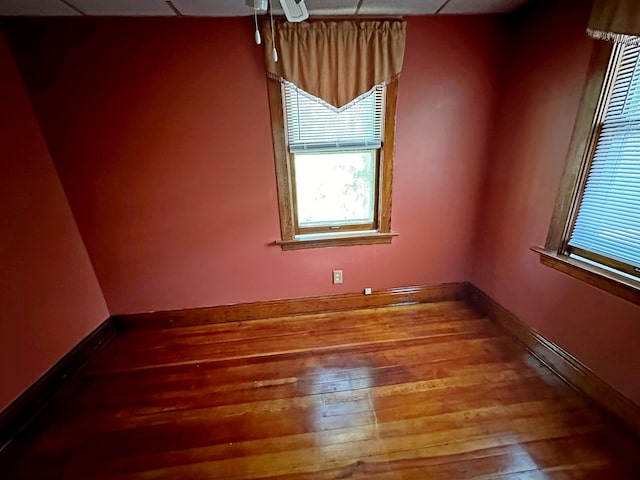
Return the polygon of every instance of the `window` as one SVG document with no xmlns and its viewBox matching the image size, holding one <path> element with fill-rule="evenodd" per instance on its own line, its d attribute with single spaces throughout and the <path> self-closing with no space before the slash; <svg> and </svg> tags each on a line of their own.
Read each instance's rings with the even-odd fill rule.
<svg viewBox="0 0 640 480">
<path fill-rule="evenodd" d="M 401 74 L 406 40 L 406 22 L 402 20 L 357 20 L 298 22 L 276 22 L 265 25 L 265 66 L 267 75 L 277 181 L 281 240 L 274 242 L 284 250 L 319 247 L 390 243 L 394 235 L 391 231 L 391 192 L 398 78 Z"/>
<path fill-rule="evenodd" d="M 282 85 L 286 131 L 285 137 L 291 161 L 294 223 L 295 235 L 326 233 L 344 231 L 371 231 L 377 229 L 376 215 L 377 205 L 376 191 L 377 187 L 378 154 L 381 146 L 384 123 L 385 84 L 378 85 L 362 96 L 340 109 L 335 109 L 316 97 L 311 96 L 291 83 L 283 80 Z"/>
<path fill-rule="evenodd" d="M 270 97 L 282 239 L 276 242 L 285 250 L 315 247 L 391 243 L 390 221 L 392 164 L 397 90 L 397 80 L 380 84 L 338 110 L 285 80 L 269 79 Z"/>
<path fill-rule="evenodd" d="M 640 47 L 615 45 L 610 68 L 615 69 L 609 91 L 604 99 L 603 117 L 598 123 L 597 141 L 590 157 L 591 162 L 568 244 L 568 252 L 636 276 L 640 275 L 640 58 Z"/>
<path fill-rule="evenodd" d="M 598 47 L 592 62 L 591 73 L 574 132 L 568 165 L 563 180 L 547 241 L 544 250 L 540 250 L 542 262 L 636 303 L 640 303 L 640 47 L 621 44 Z"/>
</svg>

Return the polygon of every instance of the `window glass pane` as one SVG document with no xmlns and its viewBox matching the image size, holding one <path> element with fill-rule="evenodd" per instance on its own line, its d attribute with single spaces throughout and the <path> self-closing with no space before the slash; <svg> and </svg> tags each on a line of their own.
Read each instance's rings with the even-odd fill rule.
<svg viewBox="0 0 640 480">
<path fill-rule="evenodd" d="M 376 166 L 374 150 L 348 152 L 296 154 L 294 158 L 298 221 L 299 227 L 310 227 L 330 225 L 342 225 L 372 223 L 374 218 Z"/>
</svg>

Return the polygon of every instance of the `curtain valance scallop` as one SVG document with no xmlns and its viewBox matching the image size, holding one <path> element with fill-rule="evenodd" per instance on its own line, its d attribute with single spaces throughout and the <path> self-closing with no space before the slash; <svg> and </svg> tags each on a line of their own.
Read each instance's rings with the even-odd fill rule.
<svg viewBox="0 0 640 480">
<path fill-rule="evenodd" d="M 388 82 L 399 76 L 402 69 L 406 35 L 406 21 L 321 21 L 296 23 L 276 22 L 273 34 L 268 22 L 263 30 L 265 38 L 265 60 L 267 73 L 271 78 L 284 79 L 335 107 L 340 108 L 372 89 L 375 85 Z M 275 62 L 272 55 L 274 37 L 279 59 Z"/>
</svg>

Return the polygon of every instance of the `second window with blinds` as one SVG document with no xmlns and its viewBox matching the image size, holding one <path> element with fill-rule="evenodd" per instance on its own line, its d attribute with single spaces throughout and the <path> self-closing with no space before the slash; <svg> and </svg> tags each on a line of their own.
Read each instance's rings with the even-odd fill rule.
<svg viewBox="0 0 640 480">
<path fill-rule="evenodd" d="M 569 157 L 544 249 L 538 249 L 543 263 L 640 305 L 640 47 L 636 46 L 598 44 L 592 59 L 591 71 L 574 131 Z"/>
<path fill-rule="evenodd" d="M 579 193 L 575 217 L 567 245 L 568 252 L 572 255 L 605 266 L 640 281 L 640 47 L 615 45 L 609 65 L 609 77 L 601 96 L 601 107 L 596 116 L 591 150 L 587 154 L 588 163 L 585 168 L 585 181 Z"/>
<path fill-rule="evenodd" d="M 281 225 L 282 240 L 277 242 L 284 250 L 330 246 L 381 243 L 390 243 L 393 235 L 390 231 L 392 160 L 397 81 L 378 85 L 340 109 L 334 107 L 300 89 L 290 82 L 270 80 L 270 95 Z"/>
</svg>

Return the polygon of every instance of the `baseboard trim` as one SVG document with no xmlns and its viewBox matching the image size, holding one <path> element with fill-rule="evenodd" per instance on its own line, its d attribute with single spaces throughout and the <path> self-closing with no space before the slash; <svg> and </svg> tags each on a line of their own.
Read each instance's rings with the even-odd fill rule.
<svg viewBox="0 0 640 480">
<path fill-rule="evenodd" d="M 162 328 L 224 322 L 253 320 L 261 318 L 325 312 L 374 307 L 434 302 L 450 300 L 464 300 L 467 296 L 468 283 L 464 282 L 437 285 L 395 288 L 376 291 L 369 295 L 354 293 L 269 301 L 171 311 L 164 311 L 111 316 L 79 343 L 15 400 L 0 413 L 0 457 L 5 457 L 15 439 L 30 427 L 35 425 L 47 415 L 45 409 L 73 376 L 77 374 L 97 352 L 102 347 L 114 338 L 122 328 Z"/>
<path fill-rule="evenodd" d="M 469 284 L 468 291 L 468 301 L 471 306 L 481 313 L 491 318 L 517 340 L 526 347 L 528 351 L 536 357 L 567 383 L 616 417 L 634 431 L 636 435 L 640 435 L 640 406 L 608 384 L 591 370 L 572 355 L 534 329 L 523 322 L 514 314 L 505 308 L 473 284 Z"/>
<path fill-rule="evenodd" d="M 457 300 L 463 300 L 482 314 L 491 318 L 531 352 L 536 357 L 570 385 L 610 412 L 640 436 L 640 406 L 616 390 L 573 356 L 529 326 L 474 285 L 466 282 L 419 286 L 387 289 L 375 291 L 370 295 L 354 293 L 258 302 L 174 311 L 164 311 L 111 316 L 86 337 L 4 410 L 0 414 L 0 454 L 4 455 L 14 439 L 32 423 L 70 379 L 81 370 L 97 351 L 116 336 L 120 328 L 158 328 L 253 320 L 268 317 L 308 314 L 355 309 Z"/>
<path fill-rule="evenodd" d="M 467 296 L 468 282 L 442 284 L 431 286 L 418 286 L 386 289 L 374 291 L 369 296 L 362 293 L 353 293 L 256 302 L 191 309 L 118 315 L 113 317 L 118 326 L 124 328 L 165 328 L 173 326 L 189 326 L 205 324 L 252 320 L 269 317 L 274 317 L 376 307 L 454 300 L 464 300 Z"/>
<path fill-rule="evenodd" d="M 109 317 L 80 342 L 7 407 L 0 414 L 0 454 L 4 451 L 10 444 L 36 417 L 73 376 L 77 374 L 96 353 L 99 349 L 108 343 L 117 334 L 116 323 Z"/>
</svg>

